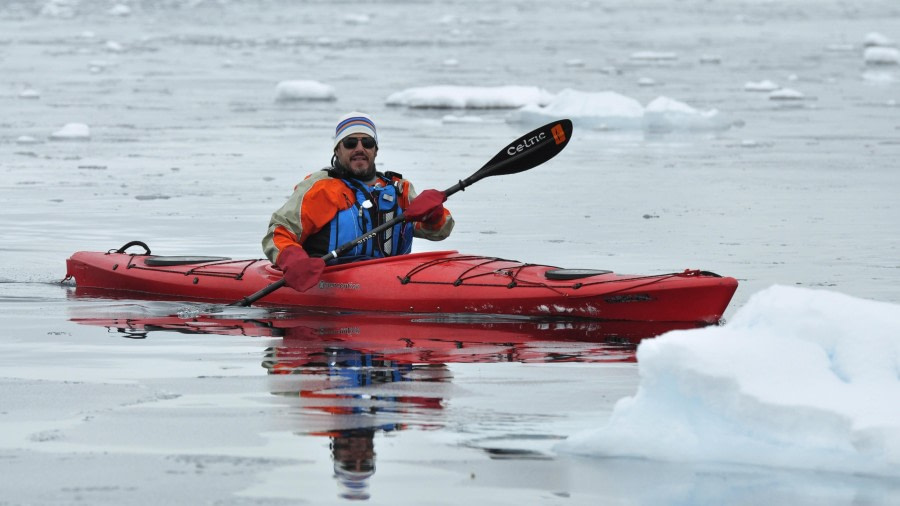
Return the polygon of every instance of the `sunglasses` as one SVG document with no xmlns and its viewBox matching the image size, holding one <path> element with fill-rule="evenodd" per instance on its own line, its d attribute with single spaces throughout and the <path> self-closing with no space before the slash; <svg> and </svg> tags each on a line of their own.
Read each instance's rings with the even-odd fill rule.
<svg viewBox="0 0 900 506">
<path fill-rule="evenodd" d="M 376 146 L 376 142 L 374 138 L 370 137 L 356 138 L 358 137 L 347 137 L 342 140 L 342 144 L 345 149 L 355 149 L 360 140 L 363 148 L 367 149 L 371 149 Z"/>
</svg>

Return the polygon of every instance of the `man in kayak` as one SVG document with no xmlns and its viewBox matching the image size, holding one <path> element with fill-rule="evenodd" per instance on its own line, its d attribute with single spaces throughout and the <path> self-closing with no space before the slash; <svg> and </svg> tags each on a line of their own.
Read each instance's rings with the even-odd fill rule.
<svg viewBox="0 0 900 506">
<path fill-rule="evenodd" d="M 392 172 L 381 173 L 376 171 L 375 160 L 378 150 L 378 139 L 375 124 L 367 114 L 352 112 L 342 117 L 337 124 L 334 137 L 334 151 L 331 166 L 309 175 L 297 186 L 288 201 L 272 215 L 267 233 L 262 241 L 263 249 L 269 260 L 284 271 L 285 284 L 298 291 L 306 291 L 317 283 L 325 265 L 321 257 L 341 245 L 351 241 L 399 215 L 404 216 L 404 220 L 342 255 L 343 261 L 377 258 L 410 253 L 413 236 L 433 240 L 442 240 L 449 236 L 454 224 L 453 216 L 442 206 L 447 197 L 442 191 L 428 189 L 417 195 L 411 183 L 400 175 Z"/>
</svg>

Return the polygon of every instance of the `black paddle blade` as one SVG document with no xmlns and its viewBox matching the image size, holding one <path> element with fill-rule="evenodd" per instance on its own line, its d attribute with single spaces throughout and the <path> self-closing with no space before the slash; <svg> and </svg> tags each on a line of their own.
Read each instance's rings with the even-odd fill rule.
<svg viewBox="0 0 900 506">
<path fill-rule="evenodd" d="M 573 130 L 572 122 L 568 119 L 560 119 L 538 128 L 513 141 L 480 169 L 475 175 L 480 175 L 479 179 L 490 176 L 514 174 L 528 170 L 546 162 L 562 151 L 571 138 Z"/>
</svg>

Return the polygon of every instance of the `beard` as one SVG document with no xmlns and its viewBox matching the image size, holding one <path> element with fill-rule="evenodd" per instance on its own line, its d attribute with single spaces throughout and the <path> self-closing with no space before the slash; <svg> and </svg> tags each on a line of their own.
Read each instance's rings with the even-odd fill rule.
<svg viewBox="0 0 900 506">
<path fill-rule="evenodd" d="M 357 179 L 364 182 L 368 182 L 375 178 L 376 174 L 376 167 L 374 162 L 371 162 L 368 167 L 351 169 L 343 164 L 335 157 L 333 165 L 337 170 L 341 177 L 347 177 Z"/>
</svg>

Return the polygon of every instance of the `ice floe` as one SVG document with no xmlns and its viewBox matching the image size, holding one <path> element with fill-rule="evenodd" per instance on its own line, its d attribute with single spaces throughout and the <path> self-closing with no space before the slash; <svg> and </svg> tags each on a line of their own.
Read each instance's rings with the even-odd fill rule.
<svg viewBox="0 0 900 506">
<path fill-rule="evenodd" d="M 61 18 L 70 18 L 75 16 L 80 2 L 79 0 L 49 0 L 43 4 L 40 10 L 40 14 L 43 16 Z"/>
<path fill-rule="evenodd" d="M 68 123 L 58 130 L 51 134 L 50 138 L 54 140 L 88 140 L 91 136 L 90 128 L 87 124 L 79 123 Z"/>
<path fill-rule="evenodd" d="M 17 144 L 24 145 L 38 144 L 40 141 L 36 138 L 32 136 L 26 135 L 22 135 L 17 138 L 16 141 Z"/>
<path fill-rule="evenodd" d="M 702 130 L 725 128 L 727 125 L 722 120 L 718 111 L 714 109 L 703 111 L 694 108 L 682 102 L 666 97 L 661 96 L 648 103 L 644 111 L 644 128 L 651 131 Z"/>
<path fill-rule="evenodd" d="M 344 23 L 350 25 L 365 25 L 371 23 L 371 16 L 367 14 L 346 14 L 343 19 Z"/>
<path fill-rule="evenodd" d="M 297 101 L 307 101 L 312 100 L 325 101 L 336 100 L 335 91 L 332 86 L 313 80 L 290 80 L 279 82 L 276 87 L 276 101 L 282 102 Z"/>
<path fill-rule="evenodd" d="M 41 92 L 33 88 L 27 88 L 22 90 L 19 94 L 19 98 L 28 99 L 39 99 L 41 96 Z"/>
<path fill-rule="evenodd" d="M 894 41 L 888 37 L 880 33 L 876 32 L 869 32 L 864 38 L 864 46 L 869 47 L 876 46 L 887 47 L 891 47 L 895 45 Z"/>
<path fill-rule="evenodd" d="M 717 110 L 699 110 L 689 105 L 671 98 L 662 96 L 653 100 L 645 107 L 638 100 L 612 91 L 589 92 L 567 89 L 560 92 L 547 106 L 533 105 L 525 106 L 509 119 L 513 121 L 537 122 L 560 117 L 570 118 L 574 122 L 586 127 L 603 130 L 630 130 L 641 129 L 655 131 L 689 130 L 714 130 L 726 128 L 730 125 Z"/>
<path fill-rule="evenodd" d="M 874 46 L 865 48 L 863 58 L 866 64 L 873 65 L 897 65 L 900 61 L 900 50 L 890 47 L 883 47 Z"/>
<path fill-rule="evenodd" d="M 716 462 L 860 474 L 900 476 L 900 305 L 864 300 L 831 291 L 775 286 L 754 295 L 726 326 L 673 332 L 640 344 L 637 354 L 641 380 L 637 394 L 620 400 L 604 427 L 575 434 L 557 447 L 558 451 L 597 456 L 631 457 L 684 462 Z"/>
<path fill-rule="evenodd" d="M 411 88 L 391 94 L 386 100 L 387 105 L 406 106 L 412 108 L 469 109 L 511 109 L 533 104 L 547 105 L 554 95 L 543 89 L 531 86 L 513 86 L 477 87 L 446 85 L 420 87 Z"/>
<path fill-rule="evenodd" d="M 116 4 L 107 11 L 109 15 L 121 17 L 126 17 L 130 15 L 132 11 L 130 7 L 124 4 Z"/>
<path fill-rule="evenodd" d="M 774 91 L 780 88 L 778 84 L 770 80 L 764 80 L 757 82 L 749 82 L 745 83 L 744 88 L 745 91 L 756 92 L 769 92 Z"/>
<path fill-rule="evenodd" d="M 783 100 L 787 101 L 794 100 L 801 100 L 805 98 L 805 95 L 801 92 L 791 88 L 782 88 L 772 91 L 769 95 L 769 100 Z"/>
<path fill-rule="evenodd" d="M 632 129 L 641 128 L 643 123 L 644 108 L 642 104 L 635 99 L 612 91 L 592 92 L 586 92 L 570 89 L 565 89 L 558 94 L 547 105 L 543 106 L 538 104 L 528 105 L 518 111 L 518 117 L 527 121 L 542 121 L 548 118 L 569 118 L 580 123 L 595 127 L 614 129 Z"/>
<path fill-rule="evenodd" d="M 678 59 L 678 54 L 671 52 L 647 51 L 641 51 L 630 54 L 630 59 L 634 61 L 653 62 L 659 62 L 674 61 Z"/>
</svg>

